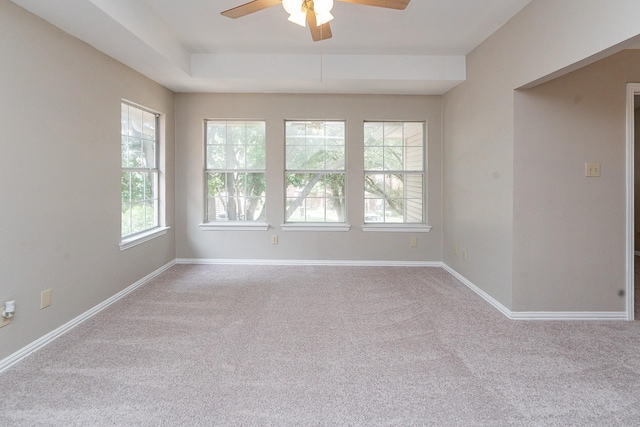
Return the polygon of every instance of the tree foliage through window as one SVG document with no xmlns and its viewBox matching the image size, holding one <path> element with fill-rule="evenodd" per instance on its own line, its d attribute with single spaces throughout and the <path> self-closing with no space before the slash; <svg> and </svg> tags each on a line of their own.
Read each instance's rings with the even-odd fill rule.
<svg viewBox="0 0 640 427">
<path fill-rule="evenodd" d="M 364 122 L 364 169 L 365 223 L 423 223 L 424 177 L 424 122 Z"/>
<path fill-rule="evenodd" d="M 341 121 L 287 121 L 285 125 L 286 147 L 286 170 L 285 174 L 286 198 L 286 208 L 285 217 L 287 222 L 345 222 L 345 123 Z"/>
<path fill-rule="evenodd" d="M 121 236 L 123 237 L 139 233 L 159 225 L 159 199 L 158 195 L 159 175 L 157 152 L 158 152 L 158 120 L 157 115 L 138 107 L 125 103 L 121 103 L 121 165 L 122 169 L 121 180 Z"/>
<path fill-rule="evenodd" d="M 264 121 L 244 121 L 206 120 L 206 151 L 207 221 L 265 221 L 265 167 L 266 157 L 265 125 Z"/>
</svg>

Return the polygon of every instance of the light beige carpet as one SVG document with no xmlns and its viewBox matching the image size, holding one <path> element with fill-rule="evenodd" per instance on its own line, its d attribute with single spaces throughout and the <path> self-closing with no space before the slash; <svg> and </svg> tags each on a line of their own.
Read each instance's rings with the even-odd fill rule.
<svg viewBox="0 0 640 427">
<path fill-rule="evenodd" d="M 594 322 L 510 321 L 440 268 L 220 266 L 180 266 L 173 268 L 0 375 L 0 417 L 4 425 L 13 426 L 176 426 L 265 426 L 269 425 L 324 426 L 539 426 L 640 426 L 640 322 Z"/>
</svg>

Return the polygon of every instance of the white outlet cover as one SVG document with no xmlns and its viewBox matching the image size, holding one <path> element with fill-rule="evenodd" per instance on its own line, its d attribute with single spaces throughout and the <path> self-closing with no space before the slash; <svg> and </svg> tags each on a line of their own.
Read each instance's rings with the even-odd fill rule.
<svg viewBox="0 0 640 427">
<path fill-rule="evenodd" d="M 51 304 L 51 296 L 52 292 L 50 288 L 41 292 L 41 304 L 40 308 L 43 309 L 49 307 Z"/>
</svg>

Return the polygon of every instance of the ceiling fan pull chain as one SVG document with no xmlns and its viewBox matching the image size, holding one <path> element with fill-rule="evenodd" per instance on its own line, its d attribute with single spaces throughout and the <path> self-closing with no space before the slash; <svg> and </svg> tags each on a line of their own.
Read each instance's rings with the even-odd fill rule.
<svg viewBox="0 0 640 427">
<path fill-rule="evenodd" d="M 324 39 L 322 36 L 323 27 L 321 25 L 320 30 L 321 34 L 320 47 L 320 79 L 321 85 L 323 82 L 323 44 Z"/>
</svg>

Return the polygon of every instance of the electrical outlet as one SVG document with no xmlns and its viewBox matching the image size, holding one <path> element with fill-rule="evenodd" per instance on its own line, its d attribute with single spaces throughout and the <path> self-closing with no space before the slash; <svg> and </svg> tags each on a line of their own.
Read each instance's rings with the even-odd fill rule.
<svg viewBox="0 0 640 427">
<path fill-rule="evenodd" d="M 585 163 L 585 176 L 588 177 L 601 177 L 600 168 L 601 167 L 600 163 L 595 163 L 591 162 L 593 163 Z"/>
<path fill-rule="evenodd" d="M 41 291 L 41 299 L 40 308 L 43 309 L 48 307 L 51 305 L 52 289 L 49 289 Z"/>
<path fill-rule="evenodd" d="M 7 319 L 6 319 L 1 316 L 0 317 L 0 328 L 1 328 L 10 324 L 12 320 L 11 318 Z M 0 306 L 0 313 L 5 310 L 3 305 L 1 308 Z"/>
<path fill-rule="evenodd" d="M 466 249 L 462 249 L 461 253 L 463 261 L 464 260 L 468 259 L 467 258 L 467 253 Z"/>
<path fill-rule="evenodd" d="M 453 254 L 457 256 L 458 254 L 458 247 L 456 244 L 453 249 Z"/>
<path fill-rule="evenodd" d="M 271 238 L 271 244 L 274 245 L 278 245 L 278 235 L 272 235 Z"/>
<path fill-rule="evenodd" d="M 414 237 L 410 239 L 410 247 L 417 247 L 417 238 Z"/>
<path fill-rule="evenodd" d="M 15 301 L 8 301 L 5 306 L 0 307 L 0 313 L 4 313 L 5 312 L 8 305 L 11 305 L 11 315 L 7 315 L 9 316 L 9 318 L 5 318 L 2 316 L 0 316 L 0 328 L 1 328 L 10 324 L 12 320 L 13 312 L 15 312 Z"/>
</svg>

